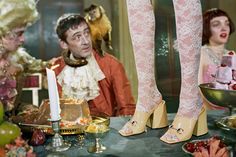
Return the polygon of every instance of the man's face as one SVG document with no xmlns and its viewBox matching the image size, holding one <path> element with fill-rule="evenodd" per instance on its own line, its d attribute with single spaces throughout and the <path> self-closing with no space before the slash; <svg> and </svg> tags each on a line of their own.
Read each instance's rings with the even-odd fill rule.
<svg viewBox="0 0 236 157">
<path fill-rule="evenodd" d="M 19 27 L 12 30 L 12 31 L 8 33 L 3 37 L 2 38 L 2 43 L 4 47 L 7 52 L 15 51 L 24 43 L 25 39 L 24 37 L 25 27 Z"/>
<path fill-rule="evenodd" d="M 75 58 L 79 58 L 84 57 L 84 58 L 88 56 L 92 53 L 92 44 L 89 27 L 88 26 L 86 23 L 82 23 L 76 27 L 72 28 L 74 29 L 68 29 L 70 30 L 66 31 L 66 39 L 67 43 L 65 42 L 63 43 L 67 45 L 66 46 L 71 52 Z"/>
</svg>

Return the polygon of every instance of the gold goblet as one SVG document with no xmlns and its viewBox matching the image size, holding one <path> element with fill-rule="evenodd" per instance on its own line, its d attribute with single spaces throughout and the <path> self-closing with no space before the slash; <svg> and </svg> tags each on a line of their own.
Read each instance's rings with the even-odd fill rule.
<svg viewBox="0 0 236 157">
<path fill-rule="evenodd" d="M 95 139 L 95 144 L 93 146 L 89 146 L 87 150 L 89 151 L 87 152 L 94 153 L 100 153 L 104 151 L 105 149 L 106 151 L 106 147 L 101 143 L 101 139 L 106 136 L 109 130 L 109 129 L 104 132 L 100 132 L 96 133 L 85 132 L 86 137 L 90 138 L 91 139 Z"/>
<path fill-rule="evenodd" d="M 86 138 L 91 139 L 95 141 L 93 145 L 87 148 L 88 152 L 93 153 L 100 153 L 107 149 L 106 148 L 102 143 L 101 140 L 108 134 L 109 130 L 109 119 L 98 117 L 92 120 L 94 121 L 86 127 L 84 131 Z"/>
</svg>

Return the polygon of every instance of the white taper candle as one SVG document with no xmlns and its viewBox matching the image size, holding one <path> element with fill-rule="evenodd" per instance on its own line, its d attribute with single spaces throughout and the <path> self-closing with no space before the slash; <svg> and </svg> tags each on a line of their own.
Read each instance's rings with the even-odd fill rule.
<svg viewBox="0 0 236 157">
<path fill-rule="evenodd" d="M 60 109 L 58 89 L 57 86 L 55 74 L 53 70 L 46 68 L 47 77 L 48 85 L 49 101 L 50 105 L 50 109 L 51 121 L 56 121 L 60 119 L 61 118 L 60 115 L 61 109 Z"/>
</svg>

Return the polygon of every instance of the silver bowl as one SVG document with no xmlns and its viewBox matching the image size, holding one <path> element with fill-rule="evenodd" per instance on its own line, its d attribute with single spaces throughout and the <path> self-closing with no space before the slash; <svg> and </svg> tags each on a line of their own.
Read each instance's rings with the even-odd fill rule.
<svg viewBox="0 0 236 157">
<path fill-rule="evenodd" d="M 214 83 L 206 83 L 204 84 L 200 84 L 199 86 L 202 93 L 207 100 L 212 103 L 216 105 L 229 108 L 229 113 L 231 116 L 225 117 L 222 118 L 216 121 L 216 125 L 220 128 L 227 131 L 235 131 L 235 129 L 228 125 L 228 119 L 232 118 L 232 114 L 233 108 L 235 108 L 236 106 L 236 90 L 232 90 L 216 89 Z"/>
<path fill-rule="evenodd" d="M 232 115 L 234 116 L 227 116 L 220 119 L 216 121 L 216 125 L 222 129 L 229 132 L 231 135 L 234 134 L 236 134 L 236 115 Z"/>
<path fill-rule="evenodd" d="M 202 93 L 207 100 L 212 103 L 219 106 L 231 108 L 231 109 L 236 107 L 236 90 L 230 90 L 218 89 L 214 88 L 215 86 L 215 84 L 213 83 L 206 83 L 204 84 L 200 84 L 199 86 Z"/>
</svg>

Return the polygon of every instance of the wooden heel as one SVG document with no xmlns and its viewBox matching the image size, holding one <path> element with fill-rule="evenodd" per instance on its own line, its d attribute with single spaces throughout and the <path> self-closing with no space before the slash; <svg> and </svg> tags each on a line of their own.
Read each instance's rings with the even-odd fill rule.
<svg viewBox="0 0 236 157">
<path fill-rule="evenodd" d="M 207 121 L 207 113 L 205 108 L 204 107 L 199 115 L 199 117 L 196 123 L 193 131 L 193 135 L 198 136 L 200 136 L 206 134 L 208 132 Z"/>
<path fill-rule="evenodd" d="M 158 128 L 162 128 L 168 126 L 168 121 L 167 116 L 166 105 L 164 100 L 161 101 L 161 102 L 154 111 L 152 115 L 150 117 L 147 122 L 147 126 L 154 129 Z"/>
</svg>

